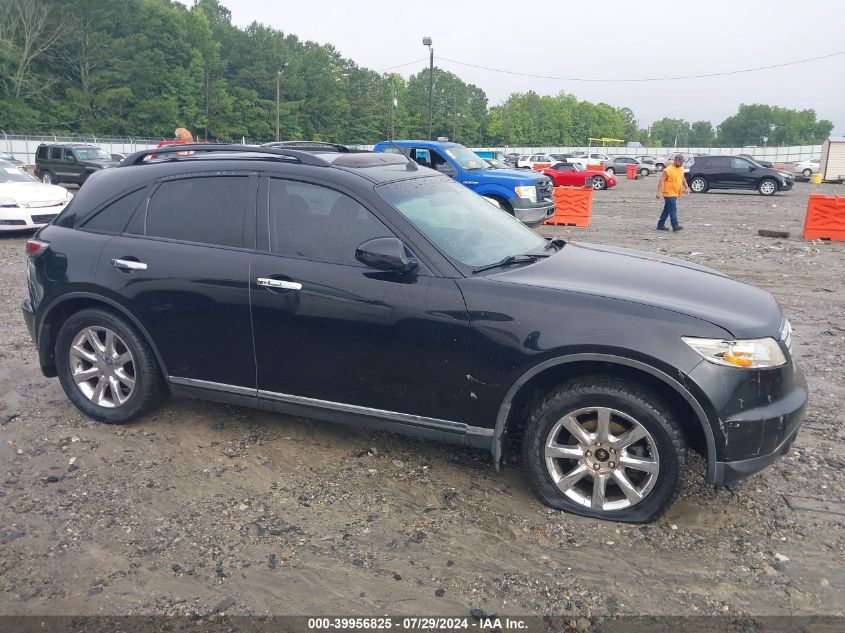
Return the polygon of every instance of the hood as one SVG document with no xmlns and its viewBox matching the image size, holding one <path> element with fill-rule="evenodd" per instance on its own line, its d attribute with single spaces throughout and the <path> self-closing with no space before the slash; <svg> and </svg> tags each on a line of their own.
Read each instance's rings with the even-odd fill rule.
<svg viewBox="0 0 845 633">
<path fill-rule="evenodd" d="M 538 172 L 532 170 L 520 169 L 490 169 L 492 170 L 474 171 L 468 171 L 464 172 L 464 179 L 477 177 L 480 181 L 489 178 L 493 179 L 497 182 L 507 182 L 515 186 L 528 182 L 532 183 L 548 177 Z"/>
<path fill-rule="evenodd" d="M 782 312 L 772 296 L 767 292 L 734 280 L 712 269 L 682 260 L 625 248 L 569 242 L 555 255 L 527 266 L 493 275 L 489 278 L 499 281 L 595 295 L 654 306 L 704 320 L 727 330 L 736 338 L 753 338 L 778 335 L 782 321 Z"/>
<path fill-rule="evenodd" d="M 20 203 L 59 201 L 64 202 L 67 198 L 67 190 L 59 186 L 46 184 L 38 182 L 18 182 L 16 183 L 6 183 L 0 184 L 0 196 L 8 196 Z"/>
<path fill-rule="evenodd" d="M 88 164 L 98 165 L 104 168 L 109 167 L 116 167 L 119 163 L 119 161 L 115 161 L 110 158 L 108 159 L 88 159 L 80 161 L 81 163 Z"/>
</svg>

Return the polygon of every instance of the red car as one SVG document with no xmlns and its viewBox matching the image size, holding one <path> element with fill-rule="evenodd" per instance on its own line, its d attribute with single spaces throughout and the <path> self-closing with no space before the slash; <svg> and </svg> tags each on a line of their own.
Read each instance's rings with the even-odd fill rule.
<svg viewBox="0 0 845 633">
<path fill-rule="evenodd" d="M 587 170 L 576 164 L 562 163 L 558 163 L 549 168 L 543 169 L 541 173 L 548 176 L 553 180 L 554 186 L 585 186 L 585 182 L 587 178 L 593 178 L 593 189 L 600 190 L 615 186 L 617 182 L 616 176 L 603 171 L 591 170 Z"/>
</svg>

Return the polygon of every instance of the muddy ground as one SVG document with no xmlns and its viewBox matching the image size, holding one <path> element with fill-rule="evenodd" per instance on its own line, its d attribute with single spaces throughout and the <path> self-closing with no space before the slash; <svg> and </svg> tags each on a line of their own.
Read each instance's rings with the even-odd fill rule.
<svg viewBox="0 0 845 633">
<path fill-rule="evenodd" d="M 472 609 L 501 614 L 563 614 L 588 617 L 617 614 L 842 615 L 845 610 L 845 434 L 842 405 L 845 400 L 845 242 L 803 242 L 800 236 L 810 184 L 798 183 L 794 191 L 769 198 L 752 193 L 710 193 L 682 199 L 679 205 L 685 231 L 676 234 L 653 231 L 660 204 L 654 199 L 655 176 L 641 181 L 621 181 L 615 189 L 596 193 L 590 228 L 544 227 L 543 234 L 655 251 L 705 264 L 774 293 L 793 325 L 795 355 L 807 374 L 812 394 L 807 420 L 792 451 L 773 466 L 730 489 L 714 490 L 703 483 L 704 462 L 695 458 L 682 496 L 663 519 L 647 527 L 604 523 L 548 510 L 533 496 L 518 462 L 497 475 L 487 453 L 242 408 L 172 398 L 155 414 L 127 426 L 107 426 L 85 418 L 68 402 L 56 379 L 44 379 L 18 308 L 24 293 L 23 235 L 0 236 L 0 614 L 211 614 L 469 614 Z M 758 227 L 790 230 L 789 240 L 757 237 Z M 845 187 L 823 186 L 824 193 L 845 195 Z"/>
</svg>

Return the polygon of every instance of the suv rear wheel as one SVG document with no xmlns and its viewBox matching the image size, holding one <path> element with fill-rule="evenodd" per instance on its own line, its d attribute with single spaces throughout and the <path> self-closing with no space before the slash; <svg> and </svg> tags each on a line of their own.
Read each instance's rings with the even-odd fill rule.
<svg viewBox="0 0 845 633">
<path fill-rule="evenodd" d="M 151 410 L 167 392 L 153 354 L 146 343 L 129 323 L 110 311 L 95 308 L 80 311 L 65 321 L 58 333 L 55 351 L 59 378 L 65 392 L 74 405 L 89 417 L 108 423 L 120 423 L 129 421 Z"/>
<path fill-rule="evenodd" d="M 777 182 L 773 179 L 769 178 L 765 178 L 759 183 L 758 190 L 760 194 L 768 196 L 773 195 L 777 192 L 778 188 Z"/>
<path fill-rule="evenodd" d="M 628 380 L 596 376 L 571 381 L 560 386 L 539 403 L 530 416 L 523 439 L 523 457 L 536 493 L 548 506 L 577 514 L 603 519 L 631 522 L 652 522 L 666 510 L 682 487 L 685 472 L 686 447 L 682 431 L 671 410 L 655 395 Z"/>
</svg>

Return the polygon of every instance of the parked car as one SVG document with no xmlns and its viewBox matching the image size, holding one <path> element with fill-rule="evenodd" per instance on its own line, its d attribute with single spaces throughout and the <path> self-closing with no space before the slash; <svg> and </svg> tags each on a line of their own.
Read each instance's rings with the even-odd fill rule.
<svg viewBox="0 0 845 633">
<path fill-rule="evenodd" d="M 779 191 L 787 191 L 792 189 L 794 182 L 793 175 L 775 169 L 762 167 L 752 160 L 738 156 L 698 156 L 687 160 L 684 165 L 689 188 L 696 193 L 703 193 L 711 189 L 756 189 L 761 195 L 773 195 Z"/>
<path fill-rule="evenodd" d="M 679 152 L 671 152 L 667 154 L 659 157 L 655 157 L 654 162 L 654 166 L 658 171 L 662 171 L 668 165 L 673 164 L 674 157 L 678 154 L 681 154 L 685 162 L 692 157 L 699 156 L 699 154 L 695 154 Z"/>
<path fill-rule="evenodd" d="M 586 186 L 586 180 L 592 177 L 593 188 L 597 190 L 601 190 L 613 187 L 617 184 L 617 179 L 614 174 L 595 170 L 587 170 L 576 164 L 565 163 L 561 162 L 554 165 L 550 168 L 542 170 L 543 174 L 548 176 L 552 179 L 554 186 L 576 186 L 581 187 Z"/>
<path fill-rule="evenodd" d="M 110 153 L 111 159 L 116 162 L 120 162 L 121 161 L 125 158 L 125 154 L 119 153 Z"/>
<path fill-rule="evenodd" d="M 643 163 L 632 157 L 618 156 L 614 156 L 603 165 L 606 172 L 611 174 L 620 173 L 626 173 L 628 165 L 635 165 L 637 169 L 637 173 L 643 177 L 647 176 L 657 170 L 654 166 Z"/>
<path fill-rule="evenodd" d="M 117 162 L 113 160 L 108 152 L 95 145 L 79 143 L 40 144 L 36 150 L 35 167 L 35 176 L 47 184 L 57 184 L 61 182 L 83 184 L 91 174 L 97 171 L 116 166 Z"/>
<path fill-rule="evenodd" d="M 22 161 L 16 158 L 12 154 L 5 152 L 0 152 L 0 161 L 3 161 L 21 169 L 25 168 L 25 163 Z"/>
<path fill-rule="evenodd" d="M 550 153 L 549 156 L 556 162 L 568 162 L 568 160 L 574 153 Z"/>
<path fill-rule="evenodd" d="M 42 183 L 7 161 L 0 161 L 0 232 L 35 229 L 50 223 L 64 208 L 73 196 L 65 188 Z"/>
<path fill-rule="evenodd" d="M 577 152 L 567 159 L 567 162 L 579 165 L 586 168 L 587 165 L 596 165 L 605 163 L 611 159 L 609 155 L 602 153 L 594 152 L 590 153 L 584 152 Z"/>
<path fill-rule="evenodd" d="M 806 178 L 810 178 L 815 173 L 819 173 L 820 169 L 820 159 L 817 158 L 807 160 L 794 163 L 793 171 L 794 175 L 800 175 Z"/>
<path fill-rule="evenodd" d="M 547 154 L 532 154 L 530 155 L 521 155 L 517 162 L 517 168 L 526 168 L 539 171 L 540 170 L 550 166 L 556 162 L 558 162 Z"/>
<path fill-rule="evenodd" d="M 639 155 L 634 157 L 641 162 L 650 165 L 654 165 L 655 161 L 655 157 L 650 155 Z"/>
<path fill-rule="evenodd" d="M 374 152 L 402 153 L 420 165 L 431 168 L 452 178 L 528 225 L 535 226 L 554 215 L 555 204 L 552 198 L 551 181 L 543 175 L 520 169 L 494 169 L 475 153 L 460 144 L 449 142 L 414 140 L 381 141 L 374 146 Z"/>
<path fill-rule="evenodd" d="M 520 156 L 520 153 L 508 153 L 504 155 L 504 160 L 511 168 L 516 168 L 516 164 Z"/>
<path fill-rule="evenodd" d="M 751 160 L 755 162 L 759 165 L 763 167 L 769 168 L 773 168 L 773 163 L 769 161 L 764 160 L 755 158 L 749 154 L 739 154 L 737 155 Z"/>
<path fill-rule="evenodd" d="M 454 181 L 396 154 L 324 152 L 236 145 L 205 145 L 190 155 L 149 162 L 150 149 L 130 156 L 119 167 L 95 173 L 61 215 L 27 242 L 27 293 L 21 309 L 45 376 L 57 376 L 68 398 L 86 417 L 119 424 L 151 412 L 167 393 L 250 406 L 313 418 L 393 430 L 490 450 L 497 467 L 510 438 L 521 441 L 524 466 L 539 498 L 551 507 L 602 519 L 647 523 L 661 515 L 683 487 L 688 447 L 704 454 L 708 483 L 729 484 L 768 465 L 791 447 L 805 415 L 808 386 L 792 358 L 790 326 L 772 295 L 697 264 L 622 248 L 547 240 Z"/>
</svg>

